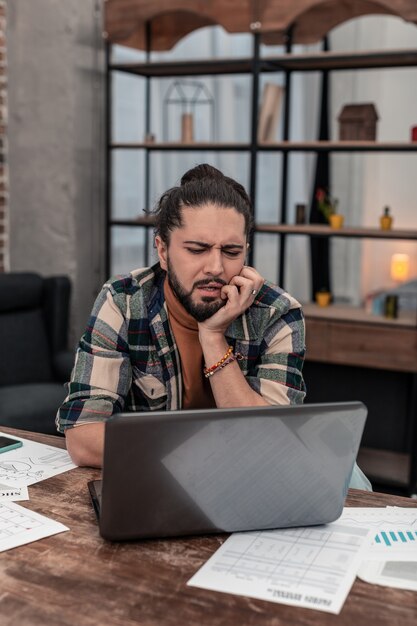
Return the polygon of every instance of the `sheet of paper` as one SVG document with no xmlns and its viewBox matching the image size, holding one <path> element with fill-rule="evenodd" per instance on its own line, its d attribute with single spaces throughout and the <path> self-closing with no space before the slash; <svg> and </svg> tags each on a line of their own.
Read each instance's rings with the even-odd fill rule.
<svg viewBox="0 0 417 626">
<path fill-rule="evenodd" d="M 324 526 L 241 533 L 232 534 L 221 547 L 189 581 L 189 585 L 217 591 L 242 595 L 302 607 L 313 608 L 332 613 L 339 613 L 353 583 L 362 558 L 364 549 L 369 541 L 369 532 L 368 528 L 352 527 L 338 521 Z"/>
<path fill-rule="evenodd" d="M 364 555 L 364 560 L 397 561 L 417 561 L 417 508 L 386 507 L 382 508 L 363 508 L 349 507 L 344 509 L 342 516 L 339 520 L 350 526 L 367 526 L 373 530 L 373 540 L 370 544 L 366 555 Z"/>
<path fill-rule="evenodd" d="M 69 530 L 66 526 L 25 508 L 12 502 L 4 503 L 0 501 L 0 552 L 35 541 L 39 539 Z"/>
<path fill-rule="evenodd" d="M 368 583 L 404 589 L 417 591 L 417 508 L 386 507 L 382 508 L 355 508 L 345 508 L 341 519 L 350 525 L 361 525 L 365 524 L 371 528 L 373 539 L 369 545 L 366 556 L 358 571 L 358 577 Z"/>
<path fill-rule="evenodd" d="M 368 583 L 386 586 L 415 591 L 417 591 L 417 561 L 383 561 L 364 561 L 361 565 L 358 571 L 358 577 Z"/>
<path fill-rule="evenodd" d="M 0 454 L 0 483 L 9 487 L 15 487 L 28 486 L 69 470 L 75 468 L 67 451 L 48 445 L 38 443 L 19 437 L 15 437 L 23 442 L 22 447 L 6 452 Z M 5 434 L 0 432 L 0 435 Z"/>
<path fill-rule="evenodd" d="M 0 484 L 0 502 L 9 501 L 18 501 L 29 500 L 28 488 L 26 486 L 18 487 L 7 487 L 7 485 Z"/>
</svg>

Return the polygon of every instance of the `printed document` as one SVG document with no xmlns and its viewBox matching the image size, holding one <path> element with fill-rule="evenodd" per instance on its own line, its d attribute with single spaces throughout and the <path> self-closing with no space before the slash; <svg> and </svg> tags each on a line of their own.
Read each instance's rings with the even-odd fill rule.
<svg viewBox="0 0 417 626">
<path fill-rule="evenodd" d="M 370 540 L 369 528 L 356 525 L 352 527 L 343 522 L 337 521 L 323 526 L 239 533 L 231 535 L 220 548 L 190 580 L 189 585 L 217 591 L 247 596 L 300 607 L 313 608 L 332 613 L 339 613 L 353 583 L 364 552 Z"/>
<path fill-rule="evenodd" d="M 0 502 L 9 501 L 16 501 L 29 500 L 28 488 L 26 486 L 18 487 L 9 487 L 6 485 L 0 484 Z"/>
<path fill-rule="evenodd" d="M 338 521 L 342 521 L 350 527 L 359 526 L 365 526 L 373 530 L 373 538 L 363 559 L 376 560 L 417 561 L 417 508 L 386 507 L 382 508 L 363 508 L 349 507 L 344 509 L 343 513 Z"/>
<path fill-rule="evenodd" d="M 358 572 L 358 577 L 368 583 L 392 587 L 414 591 L 417 591 L 417 561 L 364 561 L 361 565 Z"/>
<path fill-rule="evenodd" d="M 28 486 L 69 470 L 75 468 L 67 451 L 53 446 L 38 443 L 19 437 L 15 437 L 23 442 L 22 447 L 6 452 L 0 454 L 0 483 L 9 488 Z"/>
<path fill-rule="evenodd" d="M 25 508 L 12 502 L 0 502 L 0 552 L 35 541 L 39 539 L 69 530 L 66 526 Z"/>
<path fill-rule="evenodd" d="M 386 507 L 386 508 L 346 508 L 341 519 L 350 525 L 366 525 L 372 529 L 373 538 L 358 571 L 358 577 L 368 583 L 410 590 L 417 591 L 417 508 Z"/>
</svg>

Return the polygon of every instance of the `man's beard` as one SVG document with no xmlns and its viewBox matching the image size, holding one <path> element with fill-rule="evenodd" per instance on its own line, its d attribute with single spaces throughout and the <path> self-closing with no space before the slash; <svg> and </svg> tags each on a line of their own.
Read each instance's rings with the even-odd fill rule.
<svg viewBox="0 0 417 626">
<path fill-rule="evenodd" d="M 227 284 L 223 280 L 216 278 L 207 279 L 195 282 L 190 292 L 188 292 L 183 288 L 168 259 L 167 264 L 167 274 L 169 285 L 177 298 L 187 312 L 198 322 L 203 322 L 213 315 L 227 303 L 224 299 L 219 301 L 216 297 L 203 296 L 201 304 L 192 302 L 192 294 L 194 290 L 200 286 L 206 285 L 214 282 L 221 284 Z"/>
</svg>

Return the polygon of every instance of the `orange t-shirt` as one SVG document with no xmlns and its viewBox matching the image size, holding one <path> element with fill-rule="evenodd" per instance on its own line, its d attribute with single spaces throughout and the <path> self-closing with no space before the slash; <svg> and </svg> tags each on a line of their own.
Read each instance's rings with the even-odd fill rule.
<svg viewBox="0 0 417 626">
<path fill-rule="evenodd" d="M 164 284 L 164 293 L 168 311 L 169 320 L 180 355 L 183 386 L 183 400 L 182 405 L 184 409 L 209 408 L 216 407 L 209 380 L 204 377 L 203 370 L 204 365 L 202 350 L 198 335 L 198 323 L 183 307 L 173 292 L 166 277 Z"/>
</svg>

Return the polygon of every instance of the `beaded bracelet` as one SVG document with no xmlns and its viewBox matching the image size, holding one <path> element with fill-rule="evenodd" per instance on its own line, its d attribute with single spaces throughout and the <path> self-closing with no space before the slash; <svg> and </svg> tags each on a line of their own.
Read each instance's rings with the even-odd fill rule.
<svg viewBox="0 0 417 626">
<path fill-rule="evenodd" d="M 225 357 L 220 361 L 210 368 L 204 368 L 204 376 L 207 378 L 211 376 L 221 369 L 225 367 L 230 363 L 237 360 L 240 360 L 244 357 L 239 353 L 233 354 L 230 349 L 229 356 Z"/>
<path fill-rule="evenodd" d="M 210 372 L 214 372 L 216 370 L 229 358 L 233 351 L 233 347 L 228 345 L 228 349 L 224 356 L 216 363 L 210 367 L 209 368 L 205 367 L 203 370 L 205 376 L 210 375 Z"/>
</svg>

